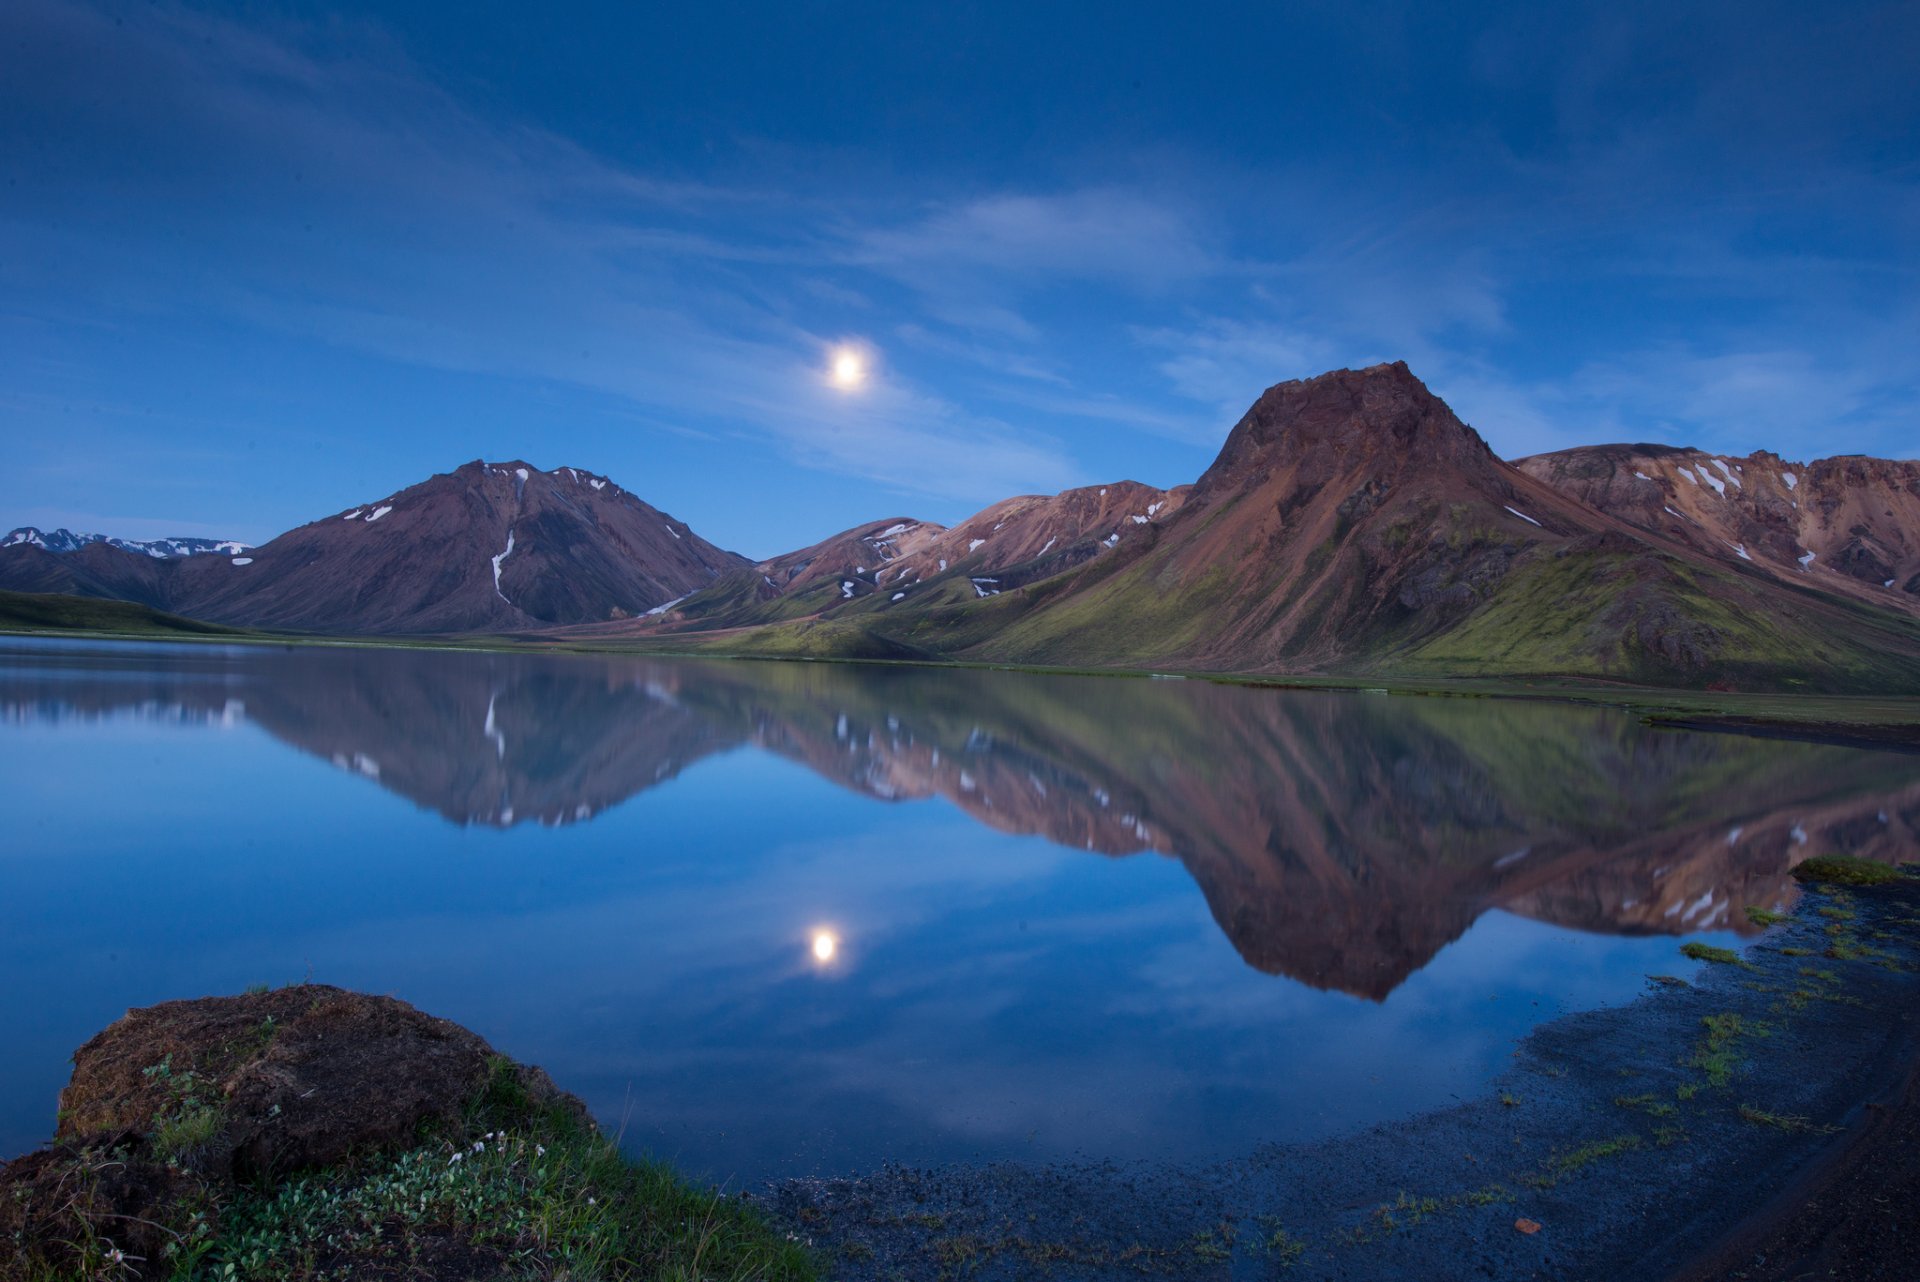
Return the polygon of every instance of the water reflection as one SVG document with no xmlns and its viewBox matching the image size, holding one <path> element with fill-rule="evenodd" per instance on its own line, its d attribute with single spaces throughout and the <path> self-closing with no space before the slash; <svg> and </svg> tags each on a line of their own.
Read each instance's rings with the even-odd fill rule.
<svg viewBox="0 0 1920 1282">
<path fill-rule="evenodd" d="M 1385 699 L 1150 681 L 812 665 L 297 649 L 13 646 L 0 652 L 0 715 L 19 723 L 124 715 L 231 726 L 250 721 L 289 745 L 465 826 L 577 825 L 713 756 L 747 746 L 786 758 L 868 798 L 893 803 L 940 797 L 985 826 L 1111 857 L 1156 855 L 1180 862 L 1242 960 L 1258 970 L 1379 1001 L 1493 907 L 1551 924 L 1619 934 L 1751 931 L 1744 906 L 1786 907 L 1796 892 L 1787 871 L 1800 857 L 1839 850 L 1888 861 L 1920 858 L 1920 759 L 1729 736 L 1651 732 L 1613 711 L 1474 701 Z M 807 936 L 813 966 L 826 969 L 842 956 L 838 934 L 821 926 Z"/>
</svg>

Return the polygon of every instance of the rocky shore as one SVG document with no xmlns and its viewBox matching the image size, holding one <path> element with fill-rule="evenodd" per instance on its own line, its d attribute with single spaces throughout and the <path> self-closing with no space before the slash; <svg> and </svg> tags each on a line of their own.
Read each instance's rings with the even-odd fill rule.
<svg viewBox="0 0 1920 1282">
<path fill-rule="evenodd" d="M 1809 861 L 1809 890 L 1798 912 L 1740 955 L 1716 949 L 1695 981 L 1650 975 L 1648 994 L 1630 1005 L 1560 1018 L 1537 1029 L 1517 1047 L 1513 1066 L 1483 1099 L 1319 1144 L 1255 1148 L 1243 1159 L 1200 1168 L 1085 1166 L 888 1169 L 863 1179 L 785 1182 L 771 1196 L 778 1215 L 803 1229 L 844 1280 L 1057 1278 L 1524 1279 L 1911 1278 L 1920 1255 L 1920 1171 L 1901 1143 L 1917 1130 L 1910 1085 L 1920 1037 L 1920 880 L 1899 874 L 1885 884 L 1852 886 L 1817 879 L 1824 869 L 1848 880 L 1850 861 Z M 1800 1260 L 1834 1260 L 1846 1266 L 1808 1275 Z"/>
</svg>

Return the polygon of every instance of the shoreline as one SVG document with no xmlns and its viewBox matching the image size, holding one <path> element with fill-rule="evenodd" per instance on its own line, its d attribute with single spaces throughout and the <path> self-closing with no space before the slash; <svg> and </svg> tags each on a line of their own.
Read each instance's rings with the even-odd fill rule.
<svg viewBox="0 0 1920 1282">
<path fill-rule="evenodd" d="M 1442 679 L 1412 679 L 1376 674 L 1341 676 L 1082 667 L 957 660 L 727 654 L 630 645 L 555 642 L 491 637 L 437 638 L 277 635 L 255 632 L 124 632 L 101 629 L 16 627 L 0 621 L 0 635 L 51 640 L 198 644 L 564 656 L 572 655 L 711 662 L 825 663 L 890 668 L 974 670 L 1117 679 L 1182 679 L 1263 689 L 1358 693 L 1399 697 L 1497 699 L 1611 708 L 1636 716 L 1650 728 L 1757 736 L 1884 751 L 1920 752 L 1920 696 L 1859 694 L 1710 692 L 1682 688 L 1637 686 L 1553 675 Z"/>
<path fill-rule="evenodd" d="M 1650 980 L 1651 992 L 1627 1005 L 1561 1017 L 1529 1033 L 1488 1096 L 1312 1145 L 1263 1145 L 1242 1158 L 1192 1169 L 1091 1163 L 1032 1168 L 1009 1164 L 917 1170 L 891 1167 L 858 1179 L 779 1181 L 760 1197 L 768 1213 L 814 1241 L 837 1279 L 998 1278 L 1265 1277 L 1313 1279 L 1641 1278 L 1696 1282 L 1725 1276 L 1799 1278 L 1799 1258 L 1884 1203 L 1849 1199 L 1845 1191 L 1920 1161 L 1899 1145 L 1920 1126 L 1915 1076 L 1920 1033 L 1920 881 L 1908 876 L 1887 887 L 1809 890 L 1798 912 L 1730 963 L 1709 964 L 1695 982 Z M 1839 1233 L 1847 1249 L 1899 1273 L 1910 1238 Z M 1755 1253 L 1769 1256 L 1775 1272 L 1745 1271 Z M 1838 1190 L 1843 1196 L 1806 1209 L 1808 1195 Z"/>
<path fill-rule="evenodd" d="M 791 1243 L 787 1274 L 873 1282 L 895 1279 L 1321 1279 L 1616 1278 L 1788 1280 L 1815 1263 L 1851 1278 L 1904 1278 L 1920 1235 L 1912 1194 L 1920 1185 L 1920 877 L 1910 872 L 1876 885 L 1809 884 L 1795 913 L 1742 952 L 1694 949 L 1705 965 L 1691 982 L 1657 974 L 1631 1003 L 1557 1017 L 1517 1040 L 1513 1063 L 1480 1097 L 1313 1143 L 1257 1144 L 1236 1158 L 1199 1165 L 1099 1162 L 889 1167 L 852 1179 L 785 1179 L 736 1197 L 684 1184 L 664 1167 L 620 1156 L 545 1075 L 500 1057 L 470 1032 L 388 999 L 308 985 L 136 1010 L 80 1049 L 54 1144 L 0 1166 L 21 1193 L 74 1178 L 62 1171 L 148 1171 L 140 1222 L 174 1219 L 212 1194 L 223 1223 L 272 1224 L 291 1260 L 322 1231 L 337 1262 L 388 1263 L 393 1209 L 364 1190 L 401 1179 L 425 1192 L 406 1240 L 435 1259 L 421 1278 L 457 1278 L 526 1250 L 555 1265 L 598 1250 L 596 1237 L 500 1239 L 490 1220 L 463 1221 L 459 1198 L 487 1194 L 496 1220 L 525 1217 L 532 1200 L 645 1240 L 669 1225 L 640 1196 L 729 1216 L 735 1249 L 768 1263 Z M 350 1103 L 383 1092 L 438 1111 L 438 1139 L 390 1160 L 365 1144 L 392 1144 L 389 1109 Z M 283 1134 L 313 1157 L 286 1163 L 286 1186 L 234 1183 L 225 1162 Z M 339 1085 L 347 1065 L 364 1080 L 321 1108 L 328 1122 L 281 1131 L 281 1108 L 306 1109 L 303 1074 Z M 280 1187 L 362 1208 L 338 1230 L 286 1220 Z M 193 1085 L 195 1071 L 255 1082 L 223 1106 Z M 468 1066 L 421 1097 L 416 1073 L 445 1060 L 454 1046 Z M 554 1186 L 529 1153 L 543 1137 L 576 1171 Z M 1817 874 L 1846 880 L 1862 866 L 1829 860 Z M 225 1239 L 191 1239 L 217 1263 Z M 177 1136 L 195 1118 L 211 1129 L 190 1143 Z M 489 1082 L 477 1104 L 469 1093 L 476 1073 Z M 166 1191 L 191 1175 L 188 1201 Z M 128 1220 L 109 1203 L 102 1225 Z"/>
</svg>

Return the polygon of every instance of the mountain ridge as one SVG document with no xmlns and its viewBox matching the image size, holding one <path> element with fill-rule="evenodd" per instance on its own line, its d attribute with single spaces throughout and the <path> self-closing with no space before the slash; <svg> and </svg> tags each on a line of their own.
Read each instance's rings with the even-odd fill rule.
<svg viewBox="0 0 1920 1282">
<path fill-rule="evenodd" d="M 139 558 L 99 543 L 58 555 L 33 547 L 0 548 L 0 588 L 116 597 L 218 623 L 321 632 L 494 634 L 770 655 L 916 658 L 1257 672 L 1587 676 L 1638 683 L 1844 690 L 1920 687 L 1920 464 L 1855 457 L 1791 465 L 1764 451 L 1738 460 L 1667 446 L 1592 446 L 1505 462 L 1401 361 L 1276 383 L 1256 399 L 1195 482 L 1165 490 L 1128 480 L 1003 500 L 950 527 L 905 516 L 854 526 L 808 547 L 757 562 L 725 552 L 599 474 L 476 461 L 375 502 L 296 528 L 242 557 Z"/>
</svg>

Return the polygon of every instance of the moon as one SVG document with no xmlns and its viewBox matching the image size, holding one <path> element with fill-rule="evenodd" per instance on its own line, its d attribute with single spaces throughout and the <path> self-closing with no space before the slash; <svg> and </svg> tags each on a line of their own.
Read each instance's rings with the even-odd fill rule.
<svg viewBox="0 0 1920 1282">
<path fill-rule="evenodd" d="M 811 950 L 815 960 L 823 964 L 831 962 L 836 954 L 839 940 L 832 931 L 822 929 L 815 931 L 812 937 Z"/>
<path fill-rule="evenodd" d="M 831 358 L 830 379 L 834 385 L 844 390 L 853 390 L 864 384 L 868 376 L 867 360 L 862 352 L 852 346 L 843 346 L 834 351 Z"/>
</svg>

